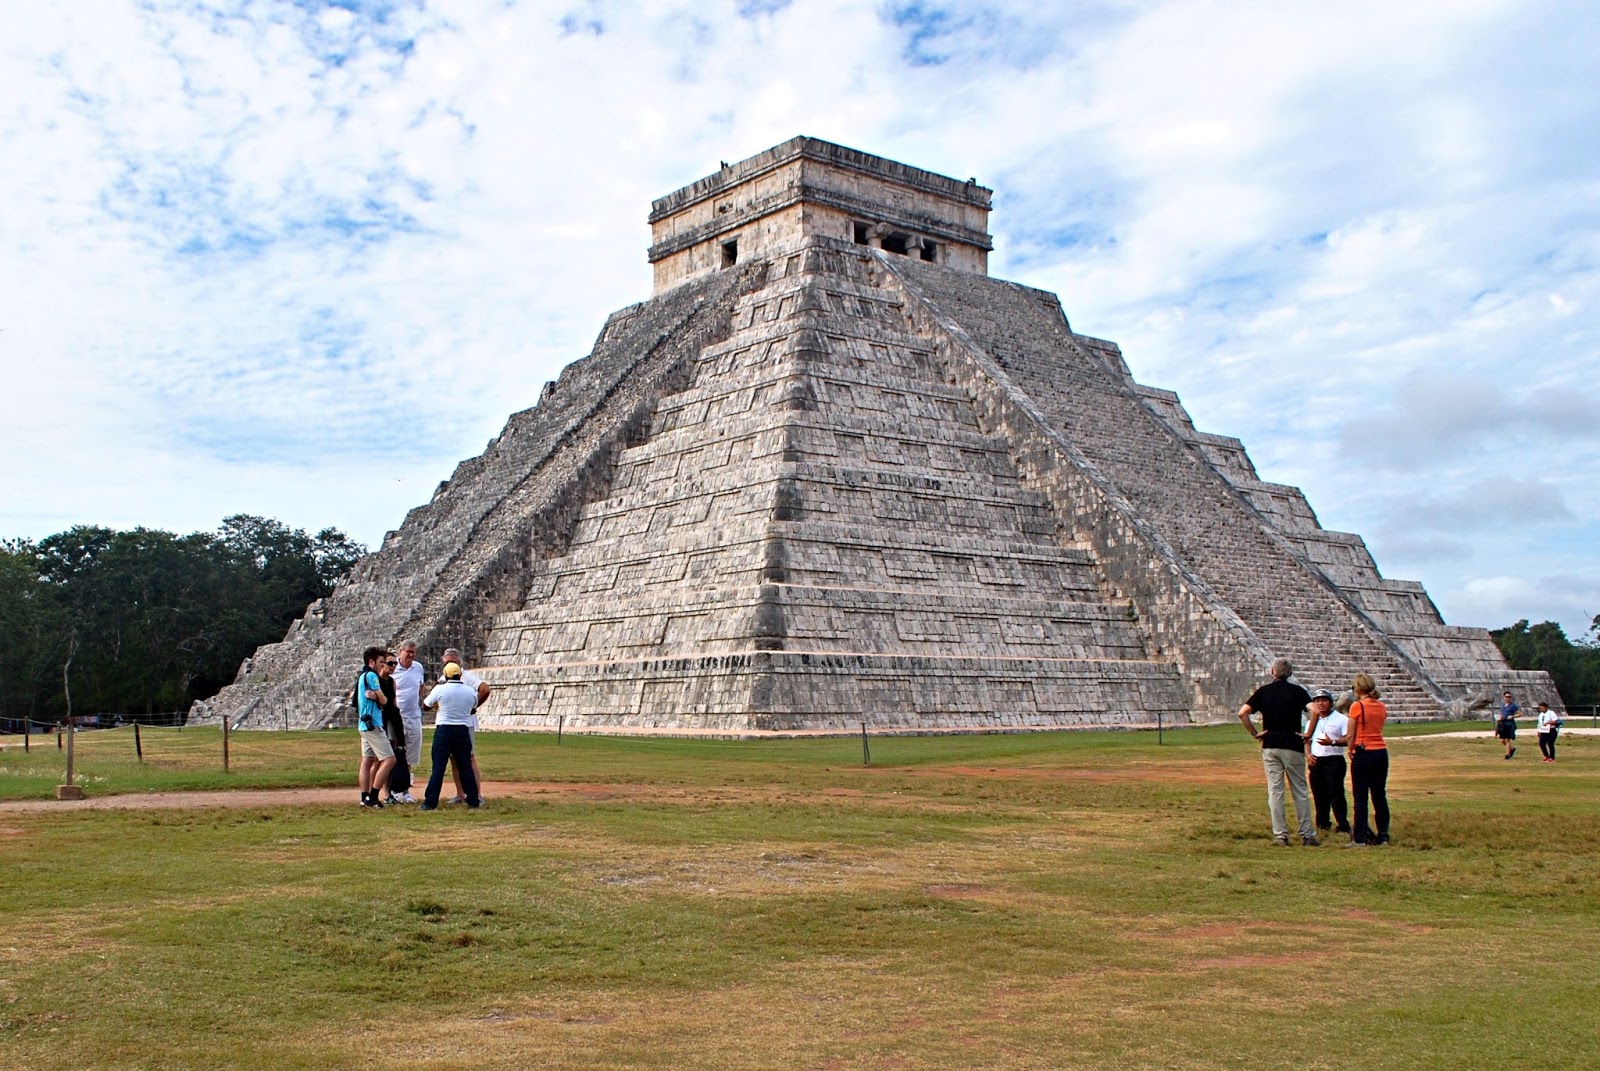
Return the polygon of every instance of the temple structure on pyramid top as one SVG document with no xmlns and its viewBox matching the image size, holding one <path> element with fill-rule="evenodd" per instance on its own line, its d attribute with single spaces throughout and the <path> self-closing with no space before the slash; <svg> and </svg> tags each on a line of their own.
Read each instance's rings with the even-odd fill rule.
<svg viewBox="0 0 1600 1071">
<path fill-rule="evenodd" d="M 803 136 L 720 170 L 656 201 L 650 214 L 654 296 L 610 315 L 589 354 L 572 364 L 477 457 L 466 461 L 324 600 L 243 666 L 236 682 L 193 714 L 257 727 L 326 725 L 349 717 L 341 699 L 365 646 L 414 639 L 431 667 L 444 647 L 458 647 L 495 691 L 481 713 L 485 728 L 769 732 L 868 727 L 934 730 L 1169 724 L 1230 718 L 1281 655 L 1304 686 L 1343 689 L 1358 670 L 1374 674 L 1395 716 L 1459 715 L 1509 686 L 1525 699 L 1561 702 L 1546 674 L 1510 671 L 1485 630 L 1446 626 L 1420 583 L 1381 577 L 1360 536 L 1325 530 L 1298 489 L 1261 480 L 1238 439 L 1197 431 L 1174 393 L 1136 383 L 1115 344 L 1074 332 L 1055 295 L 988 277 L 990 189 Z"/>
</svg>

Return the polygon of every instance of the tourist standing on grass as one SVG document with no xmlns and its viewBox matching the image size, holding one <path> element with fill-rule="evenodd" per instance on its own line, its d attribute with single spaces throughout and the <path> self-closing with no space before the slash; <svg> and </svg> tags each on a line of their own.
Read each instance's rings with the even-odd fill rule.
<svg viewBox="0 0 1600 1071">
<path fill-rule="evenodd" d="M 470 728 L 477 703 L 476 690 L 463 682 L 463 671 L 457 663 L 450 661 L 445 664 L 441 681 L 426 697 L 423 705 L 437 709 L 431 752 L 432 767 L 422 806 L 423 811 L 431 811 L 438 807 L 446 766 L 453 762 L 463 783 L 464 801 L 468 807 L 475 808 L 480 805 L 478 782 L 472 766 Z"/>
<path fill-rule="evenodd" d="M 1308 729 L 1308 778 L 1314 803 L 1318 830 L 1350 834 L 1345 784 L 1347 769 L 1346 754 L 1348 717 L 1335 708 L 1334 698 L 1328 690 L 1322 689 L 1311 694 L 1311 723 Z"/>
<path fill-rule="evenodd" d="M 393 677 L 396 687 L 396 696 L 405 733 L 405 756 L 408 778 L 401 793 L 404 802 L 415 802 L 411 795 L 415 774 L 422 762 L 423 720 L 421 702 L 421 690 L 427 678 L 425 665 L 416 659 L 416 642 L 406 639 L 397 648 Z"/>
<path fill-rule="evenodd" d="M 1496 735 L 1502 742 L 1505 748 L 1504 759 L 1509 761 L 1515 755 L 1516 722 L 1520 709 L 1513 699 L 1512 693 L 1508 691 L 1503 694 L 1503 703 L 1496 722 L 1495 731 Z"/>
<path fill-rule="evenodd" d="M 475 736 L 478 725 L 476 710 L 489 696 L 492 690 L 490 686 L 465 667 L 460 651 L 454 648 L 446 648 L 442 655 L 447 662 L 454 662 L 462 668 L 461 682 L 473 690 L 475 697 L 475 706 L 470 726 L 470 764 L 481 793 L 482 777 L 475 750 Z M 462 803 L 466 800 L 459 768 L 452 762 L 452 777 L 456 793 L 450 803 Z"/>
<path fill-rule="evenodd" d="M 1354 824 L 1351 843 L 1357 845 L 1380 845 L 1389 843 L 1390 814 L 1386 794 L 1386 784 L 1389 766 L 1387 747 L 1382 733 L 1387 714 L 1373 677 L 1365 673 L 1358 673 L 1351 684 L 1356 697 L 1349 710 L 1348 746 L 1354 804 Z M 1376 830 L 1368 823 L 1369 799 Z"/>
<path fill-rule="evenodd" d="M 1548 703 L 1541 701 L 1538 705 L 1538 720 L 1537 729 L 1539 745 L 1544 762 L 1555 763 L 1555 749 L 1558 732 L 1562 722 L 1560 716 L 1555 712 L 1550 710 Z"/>
<path fill-rule="evenodd" d="M 1262 760 L 1267 782 L 1268 798 L 1273 837 L 1279 845 L 1288 846 L 1290 842 L 1284 807 L 1284 783 L 1287 779 L 1294 804 L 1302 844 L 1313 847 L 1318 843 L 1307 793 L 1305 739 L 1302 729 L 1303 715 L 1312 698 L 1304 689 L 1288 680 L 1294 669 L 1286 659 L 1278 659 L 1271 666 L 1272 681 L 1256 690 L 1239 710 L 1238 717 L 1251 736 L 1262 743 Z M 1262 730 L 1258 732 L 1252 721 L 1252 713 L 1261 713 Z"/>
<path fill-rule="evenodd" d="M 387 653 L 380 665 L 380 683 L 385 696 L 384 708 L 384 728 L 395 756 L 394 763 L 384 784 L 373 787 L 385 791 L 383 801 L 386 805 L 415 802 L 408 792 L 410 781 L 410 767 L 406 757 L 407 742 L 405 729 L 397 699 L 397 684 L 393 676 L 397 663 L 395 654 Z"/>
<path fill-rule="evenodd" d="M 394 763 L 394 753 L 383 727 L 385 693 L 382 688 L 381 669 L 386 658 L 386 651 L 380 647 L 368 647 L 364 653 L 365 670 L 361 674 L 356 685 L 361 753 L 358 778 L 362 807 L 379 808 L 383 806 L 379 794 Z"/>
</svg>

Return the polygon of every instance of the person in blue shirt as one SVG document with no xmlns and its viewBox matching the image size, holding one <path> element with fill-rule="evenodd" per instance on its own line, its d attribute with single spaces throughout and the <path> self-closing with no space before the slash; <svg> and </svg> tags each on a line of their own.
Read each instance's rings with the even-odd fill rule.
<svg viewBox="0 0 1600 1071">
<path fill-rule="evenodd" d="M 382 647 L 368 647 L 364 653 L 365 668 L 356 685 L 359 729 L 361 745 L 358 779 L 362 807 L 381 809 L 380 790 L 387 783 L 389 774 L 395 763 L 395 756 L 384 726 L 384 706 L 386 697 L 382 687 L 380 670 L 388 652 Z"/>
<path fill-rule="evenodd" d="M 1510 691 L 1506 691 L 1503 696 L 1504 701 L 1495 726 L 1495 734 L 1503 742 L 1505 749 L 1504 759 L 1509 760 L 1515 756 L 1516 720 L 1520 710 Z"/>
</svg>

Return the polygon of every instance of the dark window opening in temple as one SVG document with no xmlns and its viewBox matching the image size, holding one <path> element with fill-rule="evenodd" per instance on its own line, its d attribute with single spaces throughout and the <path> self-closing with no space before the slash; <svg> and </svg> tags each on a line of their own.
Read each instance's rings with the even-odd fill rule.
<svg viewBox="0 0 1600 1071">
<path fill-rule="evenodd" d="M 869 225 L 861 222 L 853 222 L 853 238 L 855 243 L 864 245 L 868 244 L 868 235 Z"/>
<path fill-rule="evenodd" d="M 902 234 L 897 234 L 885 238 L 883 244 L 883 248 L 887 251 L 903 255 L 907 252 L 907 236 Z"/>
<path fill-rule="evenodd" d="M 738 260 L 738 243 L 736 238 L 721 243 L 721 259 L 722 267 L 726 268 L 734 266 Z"/>
<path fill-rule="evenodd" d="M 920 253 L 921 259 L 925 261 L 932 262 L 937 261 L 937 244 L 930 240 L 924 240 Z"/>
</svg>

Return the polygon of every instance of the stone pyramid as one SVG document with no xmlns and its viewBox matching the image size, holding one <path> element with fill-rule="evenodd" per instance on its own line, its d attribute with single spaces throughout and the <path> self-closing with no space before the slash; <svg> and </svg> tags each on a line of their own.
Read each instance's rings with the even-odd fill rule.
<svg viewBox="0 0 1600 1071">
<path fill-rule="evenodd" d="M 477 458 L 467 461 L 325 600 L 242 667 L 237 682 L 194 713 L 262 727 L 323 725 L 347 716 L 337 702 L 365 645 L 415 638 L 430 664 L 445 646 L 461 647 L 496 691 L 482 714 L 485 727 L 746 731 L 1029 728 L 1216 720 L 1231 716 L 1278 655 L 1291 658 L 1304 685 L 1340 688 L 1360 669 L 1374 673 L 1395 715 L 1460 713 L 1507 686 L 1529 699 L 1560 700 L 1545 674 L 1510 671 L 1485 630 L 1447 627 L 1419 583 L 1383 579 L 1359 536 L 1323 530 L 1298 489 L 1260 481 L 1239 440 L 1197 432 L 1174 394 L 1135 383 L 1115 344 L 1074 333 L 1054 295 L 987 277 L 989 190 L 814 139 L 798 137 L 662 198 L 651 211 L 656 296 L 610 316 L 591 354 L 573 364 Z"/>
</svg>

